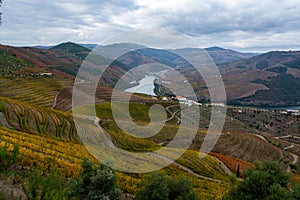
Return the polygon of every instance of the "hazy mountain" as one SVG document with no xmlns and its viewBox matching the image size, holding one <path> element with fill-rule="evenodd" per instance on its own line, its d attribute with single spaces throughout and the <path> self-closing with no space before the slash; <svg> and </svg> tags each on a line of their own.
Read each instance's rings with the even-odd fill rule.
<svg viewBox="0 0 300 200">
<path fill-rule="evenodd" d="M 257 54 L 246 53 L 243 53 L 236 51 L 228 49 L 226 49 L 218 47 L 210 47 L 204 49 L 211 57 L 217 65 L 218 65 L 244 59 L 252 57 L 253 56 Z M 181 49 L 178 49 L 174 51 L 188 56 L 194 55 L 197 55 L 203 51 L 203 49 L 191 48 L 185 48 Z"/>
<path fill-rule="evenodd" d="M 32 46 L 33 48 L 46 49 L 47 50 L 53 47 L 54 46 L 45 46 L 40 45 L 36 46 Z"/>
<path fill-rule="evenodd" d="M 248 105 L 300 105 L 300 93 L 298 88 L 300 87 L 300 51 L 273 51 L 261 55 L 224 65 L 220 67 L 223 77 L 228 89 L 230 98 L 232 103 Z"/>
<path fill-rule="evenodd" d="M 79 45 L 89 49 L 90 50 L 92 50 L 99 45 L 95 44 L 79 44 Z"/>
</svg>

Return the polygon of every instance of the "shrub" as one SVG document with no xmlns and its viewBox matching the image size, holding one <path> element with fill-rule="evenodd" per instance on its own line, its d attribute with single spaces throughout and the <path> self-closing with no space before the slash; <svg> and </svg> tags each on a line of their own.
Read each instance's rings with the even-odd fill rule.
<svg viewBox="0 0 300 200">
<path fill-rule="evenodd" d="M 113 171 L 108 167 L 102 164 L 98 166 L 93 163 L 87 159 L 83 159 L 82 168 L 78 179 L 73 181 L 69 189 L 68 196 L 70 198 L 84 200 L 116 200 L 120 199 L 121 193 L 116 181 L 116 177 Z"/>
<path fill-rule="evenodd" d="M 145 180 L 138 185 L 141 189 L 138 191 L 136 200 L 170 200 L 168 199 L 175 200 L 197 200 L 198 196 L 194 189 L 192 184 L 190 180 L 188 178 L 184 177 L 180 177 L 176 179 L 174 179 L 162 173 L 158 172 L 153 172 L 155 173 L 150 174 Z"/>
<path fill-rule="evenodd" d="M 15 143 L 12 152 L 9 152 L 9 148 L 10 144 L 6 142 L 4 147 L 2 148 L 0 148 L 0 172 L 6 169 L 11 166 L 16 162 L 19 151 L 19 146 L 16 144 Z"/>
<path fill-rule="evenodd" d="M 52 199 L 59 200 L 66 200 L 66 185 L 64 181 L 61 177 L 57 175 L 56 170 L 52 169 L 51 173 L 48 175 L 44 177 L 43 175 L 44 173 L 38 170 L 36 170 L 29 174 L 28 175 L 25 180 L 25 183 L 22 184 L 22 188 L 25 195 L 28 200 L 54 200 Z"/>
<path fill-rule="evenodd" d="M 267 199 L 298 199 L 293 196 L 297 196 L 299 192 L 293 190 L 289 190 L 288 186 L 290 178 L 289 174 L 282 171 L 278 162 L 266 162 L 262 164 L 259 163 L 255 163 L 255 169 L 249 169 L 244 172 L 242 176 L 246 177 L 244 181 L 232 186 L 231 187 L 228 194 L 223 197 L 224 200 L 228 200 Z"/>
</svg>

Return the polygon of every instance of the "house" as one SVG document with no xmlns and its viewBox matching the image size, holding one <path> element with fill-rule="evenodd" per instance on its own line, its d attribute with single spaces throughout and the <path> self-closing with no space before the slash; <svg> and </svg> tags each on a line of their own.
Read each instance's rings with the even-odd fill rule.
<svg viewBox="0 0 300 200">
<path fill-rule="evenodd" d="M 299 113 L 299 110 L 287 109 L 287 112 L 290 113 Z"/>
<path fill-rule="evenodd" d="M 212 106 L 225 107 L 225 104 L 223 103 L 211 103 L 211 107 Z"/>
<path fill-rule="evenodd" d="M 54 74 L 50 73 L 41 73 L 38 75 L 43 76 L 52 76 Z"/>
<path fill-rule="evenodd" d="M 164 101 L 167 101 L 168 99 L 168 97 L 162 97 L 163 102 Z"/>
<path fill-rule="evenodd" d="M 174 98 L 180 102 L 184 102 L 187 101 L 187 98 L 181 96 L 177 96 Z"/>
</svg>

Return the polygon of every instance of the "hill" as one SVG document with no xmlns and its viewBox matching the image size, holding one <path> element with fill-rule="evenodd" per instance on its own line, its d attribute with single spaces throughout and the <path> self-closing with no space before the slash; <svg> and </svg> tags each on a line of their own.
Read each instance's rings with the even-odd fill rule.
<svg viewBox="0 0 300 200">
<path fill-rule="evenodd" d="M 53 137 L 61 138 L 61 139 L 79 142 L 80 141 L 78 136 L 76 133 L 75 124 L 74 124 L 72 115 L 68 113 L 64 113 L 60 111 L 37 107 L 23 102 L 16 101 L 1 97 L 0 99 L 1 111 L 0 110 L 1 120 L 0 125 L 4 127 L 13 129 L 19 131 L 25 132 L 33 134 L 47 135 Z"/>
<path fill-rule="evenodd" d="M 89 49 L 77 44 L 70 42 L 66 42 L 50 48 L 50 50 L 58 51 L 61 50 L 68 51 L 68 52 L 76 54 L 77 53 L 87 51 L 85 52 L 90 52 L 90 50 Z"/>
<path fill-rule="evenodd" d="M 218 47 L 208 47 L 210 48 L 205 48 L 206 51 L 211 57 L 216 64 L 217 65 L 225 64 L 226 63 L 230 63 L 235 61 L 249 58 L 255 55 L 256 54 L 247 53 L 243 53 L 229 49 L 226 49 Z M 196 55 L 200 53 L 201 53 L 202 50 L 201 49 L 191 48 L 187 48 L 183 49 L 176 49 L 175 52 L 179 52 L 181 54 L 186 55 L 188 55 L 186 56 L 195 54 Z"/>
<path fill-rule="evenodd" d="M 78 57 L 69 54 L 65 55 L 61 55 L 58 53 L 48 50 L 30 47 L 15 47 L 0 45 L 0 49 L 8 54 L 13 55 L 24 62 L 30 63 L 38 72 L 34 73 L 37 74 L 42 71 L 43 72 L 48 72 L 60 77 L 68 77 L 66 78 L 74 77 L 76 74 L 78 69 L 82 62 Z"/>
<path fill-rule="evenodd" d="M 80 67 L 82 63 L 86 57 L 90 52 L 90 50 L 86 48 L 76 44 L 70 42 L 64 43 L 51 48 L 50 50 L 30 47 L 15 47 L 0 45 L 0 50 L 5 53 L 5 57 L 9 58 L 12 62 L 6 62 L 6 67 L 2 69 L 5 71 L 15 71 L 17 65 L 17 72 L 19 76 L 27 75 L 30 76 L 34 76 L 39 75 L 43 73 L 50 73 L 57 77 L 73 79 L 75 78 Z M 97 65 L 110 64 L 108 71 L 101 81 L 108 85 L 114 85 L 120 78 L 125 72 L 126 66 L 122 63 L 104 57 L 100 55 L 90 55 L 89 60 L 89 66 L 90 66 L 87 70 L 87 78 L 93 78 L 97 69 Z M 20 65 L 21 62 L 24 65 Z"/>
<path fill-rule="evenodd" d="M 8 74 L 12 74 L 17 72 L 21 70 L 26 67 L 32 67 L 32 64 L 25 61 L 21 59 L 16 57 L 16 55 L 7 53 L 5 50 L 0 50 L 0 73 L 2 73 L 2 75 Z"/>
<path fill-rule="evenodd" d="M 63 43 L 53 47 L 48 50 L 50 50 L 57 53 L 61 55 L 70 56 L 72 55 L 77 57 L 82 60 L 84 60 L 88 54 L 89 54 L 91 50 L 82 46 L 79 45 L 71 42 L 66 42 L 68 43 Z M 71 55 L 64 54 L 67 52 L 71 54 Z"/>
<path fill-rule="evenodd" d="M 87 79 L 94 79 L 97 65 L 110 65 L 100 82 L 113 87 L 123 74 L 136 67 L 141 65 L 158 63 L 166 65 L 176 69 L 183 73 L 193 86 L 195 90 L 199 95 L 199 99 L 205 101 L 209 101 L 208 91 L 204 82 L 199 74 L 192 75 L 194 70 L 187 61 L 176 54 L 179 53 L 185 57 L 191 59 L 202 50 L 190 48 L 171 50 L 165 50 L 149 48 L 135 44 L 116 44 L 105 46 L 100 46 L 97 50 L 98 55 L 90 54 L 91 50 L 74 43 L 68 42 L 53 47 L 48 50 L 29 47 L 13 47 L 1 45 L 0 49 L 2 53 L 3 61 L 7 65 L 2 67 L 2 72 L 7 74 L 28 75 L 46 73 L 51 73 L 56 76 L 67 78 L 74 78 L 77 74 L 78 70 L 86 56 L 90 55 L 87 62 L 90 67 L 85 75 Z M 206 48 L 206 50 L 219 66 L 225 85 L 229 104 L 241 105 L 276 106 L 300 105 L 300 95 L 297 89 L 300 85 L 299 79 L 300 77 L 300 53 L 296 51 L 274 51 L 259 55 L 250 54 L 246 54 L 218 47 Z M 128 88 L 133 80 L 138 80 L 148 73 L 159 71 L 158 67 L 152 67 L 150 72 L 145 71 L 140 73 L 132 74 L 121 80 L 124 88 Z M 121 54 L 116 60 L 112 60 L 113 56 Z M 128 53 L 120 54 L 124 51 Z"/>
<path fill-rule="evenodd" d="M 49 50 L 26 47 L 19 48 L 6 46 L 0 46 L 0 55 L 3 61 L 0 75 L 0 146 L 4 146 L 7 141 L 11 147 L 16 143 L 20 145 L 20 154 L 16 167 L 39 168 L 49 170 L 52 164 L 56 167 L 59 174 L 65 177 L 77 177 L 80 169 L 80 164 L 83 158 L 87 157 L 94 162 L 98 162 L 87 150 L 82 144 L 82 139 L 88 142 L 88 148 L 93 144 L 99 148 L 99 144 L 107 143 L 107 139 L 111 139 L 108 146 L 112 149 L 120 148 L 127 151 L 151 154 L 157 162 L 162 162 L 174 157 L 181 149 L 166 147 L 174 137 L 180 127 L 178 123 L 181 119 L 179 103 L 171 100 L 165 101 L 138 94 L 130 94 L 116 90 L 112 87 L 121 76 L 133 67 L 147 63 L 163 63 L 184 73 L 191 82 L 201 80 L 190 72 L 194 69 L 188 63 L 173 52 L 148 48 L 132 44 L 117 44 L 104 47 L 110 49 L 129 49 L 140 47 L 142 48 L 122 56 L 116 61 L 105 55 L 97 56 L 90 54 L 91 58 L 87 63 L 92 67 L 85 72 L 89 78 L 94 79 L 99 65 L 111 64 L 97 88 L 95 95 L 90 95 L 94 85 L 86 79 L 76 84 L 82 94 L 81 99 L 76 99 L 85 106 L 74 108 L 83 111 L 95 108 L 97 117 L 87 116 L 84 112 L 80 115 L 72 116 L 72 92 L 76 73 L 84 59 L 91 50 L 70 42 L 55 46 Z M 210 111 L 212 107 L 192 105 L 194 109 L 189 113 L 191 118 L 201 113 L 201 118 L 196 136 L 188 150 L 179 158 L 169 166 L 161 170 L 176 178 L 180 174 L 191 178 L 199 195 L 199 199 L 221 199 L 228 189 L 230 182 L 229 174 L 251 167 L 253 161 L 275 160 L 279 161 L 284 169 L 295 174 L 299 171 L 300 162 L 298 158 L 300 150 L 296 143 L 299 135 L 299 119 L 295 116 L 286 116 L 282 113 L 274 112 L 266 112 L 230 107 L 225 122 L 224 131 L 211 154 L 203 158 L 199 158 L 199 150 L 203 142 L 207 129 L 210 125 Z M 253 103 L 267 102 L 294 103 L 298 98 L 296 89 L 299 85 L 298 74 L 299 52 L 269 52 L 269 53 L 247 58 L 220 66 L 230 99 Z M 122 130 L 114 120 L 111 109 L 111 96 L 113 91 L 116 92 L 119 105 L 130 96 L 130 119 L 140 125 L 146 125 L 150 122 L 149 111 L 152 105 L 161 104 L 165 109 L 168 119 L 161 130 L 156 134 L 148 138 L 135 137 Z M 144 178 L 144 174 L 130 174 L 117 172 L 118 183 L 124 193 L 136 194 L 137 189 L 136 184 Z M 226 62 L 232 59 L 239 59 L 244 55 L 217 47 L 213 47 L 206 50 L 216 54 L 220 62 Z M 198 54 L 199 49 L 182 49 L 181 51 L 192 57 L 194 53 Z M 169 150 L 165 155 L 157 154 L 153 151 L 164 147 Z M 95 98 L 96 106 L 83 104 L 88 98 Z M 194 85 L 198 92 L 205 90 L 205 85 Z M 124 86 L 133 78 L 129 76 L 124 79 Z M 145 157 L 135 154 L 133 157 L 144 161 Z M 153 117 L 159 118 L 166 113 L 160 112 Z M 267 97 L 259 92 L 271 91 Z M 74 117 L 79 120 L 75 127 Z M 44 73 L 54 73 L 50 75 L 41 75 Z M 290 91 L 292 95 L 283 92 Z M 100 125 L 103 131 L 98 131 Z M 120 163 L 126 165 L 127 161 Z M 187 127 L 184 132 L 189 132 Z M 267 90 L 258 91 L 262 88 Z M 123 123 L 128 124 L 125 119 Z"/>
<path fill-rule="evenodd" d="M 228 64 L 221 67 L 223 77 L 227 90 L 228 88 L 229 103 L 242 105 L 275 106 L 300 105 L 300 94 L 297 89 L 300 85 L 300 70 L 298 69 L 300 56 L 300 52 L 296 51 L 291 51 L 287 52 L 283 51 L 273 51 L 275 52 L 270 52 L 247 59 Z"/>
<path fill-rule="evenodd" d="M 50 165 L 57 167 L 59 173 L 64 176 L 69 177 L 77 177 L 80 169 L 80 163 L 83 158 L 87 157 L 96 162 L 97 162 L 86 150 L 79 141 L 74 126 L 71 114 L 53 110 L 36 107 L 22 102 L 14 101 L 4 98 L 0 98 L 1 102 L 0 111 L 1 116 L 0 137 L 0 146 L 4 146 L 5 142 L 9 142 L 11 146 L 16 143 L 20 145 L 20 157 L 17 164 L 23 166 L 33 166 L 44 169 L 48 169 Z M 203 159 L 199 159 L 198 152 L 189 151 L 177 162 L 162 170 L 173 176 L 180 174 L 190 177 L 195 183 L 195 187 L 201 197 L 220 198 L 227 189 L 229 180 L 227 175 L 214 157 L 208 156 Z M 126 135 L 114 128 L 113 122 L 107 121 L 103 126 L 111 135 L 115 145 L 127 150 L 138 151 L 144 151 L 148 149 L 158 148 L 157 144 L 150 140 L 135 138 Z M 143 178 L 143 175 L 137 176 L 137 175 L 118 173 L 118 180 L 122 190 L 128 193 L 134 194 L 137 190 L 135 184 Z M 133 114 L 140 116 L 142 111 L 150 108 L 137 103 Z M 89 118 L 84 118 L 81 125 L 86 131 L 93 131 L 92 127 L 87 126 L 85 122 Z M 110 109 L 106 105 L 97 108 L 97 113 L 106 115 L 105 109 Z M 142 119 L 147 116 L 147 112 L 142 112 Z M 205 185 L 210 187 L 205 189 Z M 9 127 L 4 129 L 2 126 Z M 133 108 L 136 105 L 132 104 Z"/>
<path fill-rule="evenodd" d="M 54 105 L 56 97 L 59 91 L 68 86 L 72 84 L 71 80 L 66 79 L 62 78 L 46 77 L 41 76 L 33 77 L 29 76 L 25 77 L 5 76 L 0 76 L 0 96 L 28 103 L 32 105 L 48 108 L 50 108 Z"/>
</svg>

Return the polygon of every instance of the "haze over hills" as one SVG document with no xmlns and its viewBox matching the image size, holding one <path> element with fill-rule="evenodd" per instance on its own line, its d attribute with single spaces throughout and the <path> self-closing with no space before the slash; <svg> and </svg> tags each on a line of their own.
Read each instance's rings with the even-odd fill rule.
<svg viewBox="0 0 300 200">
<path fill-rule="evenodd" d="M 205 48 L 205 49 L 217 65 L 228 63 L 235 61 L 249 58 L 254 56 L 258 54 L 254 53 L 243 53 L 229 49 L 225 49 L 220 47 L 208 47 L 210 48 Z M 178 49 L 174 51 L 177 52 L 188 54 L 195 54 L 199 53 L 200 49 L 190 48 L 186 48 L 182 49 Z"/>
<path fill-rule="evenodd" d="M 209 54 L 215 62 L 217 64 L 221 64 L 231 62 L 242 59 L 247 58 L 249 58 L 253 56 L 258 55 L 258 53 L 243 53 L 229 49 L 225 49 L 220 47 L 214 46 L 216 47 L 212 47 L 204 48 Z M 103 46 L 103 50 L 101 49 L 103 53 L 103 54 L 107 54 L 109 52 L 113 53 L 118 52 L 123 52 L 124 50 L 143 49 L 147 48 L 148 47 L 142 45 L 130 43 L 118 43 L 120 44 L 115 44 Z M 100 45 L 94 44 L 78 44 L 90 50 L 91 50 Z M 190 53 L 197 53 L 198 49 L 194 48 L 186 48 L 178 50 L 178 51 L 182 52 L 183 51 L 190 51 Z M 49 49 L 50 49 L 54 46 L 35 46 L 36 48 Z M 108 54 L 107 57 L 111 57 Z M 176 49 L 175 52 L 177 51 Z"/>
</svg>

